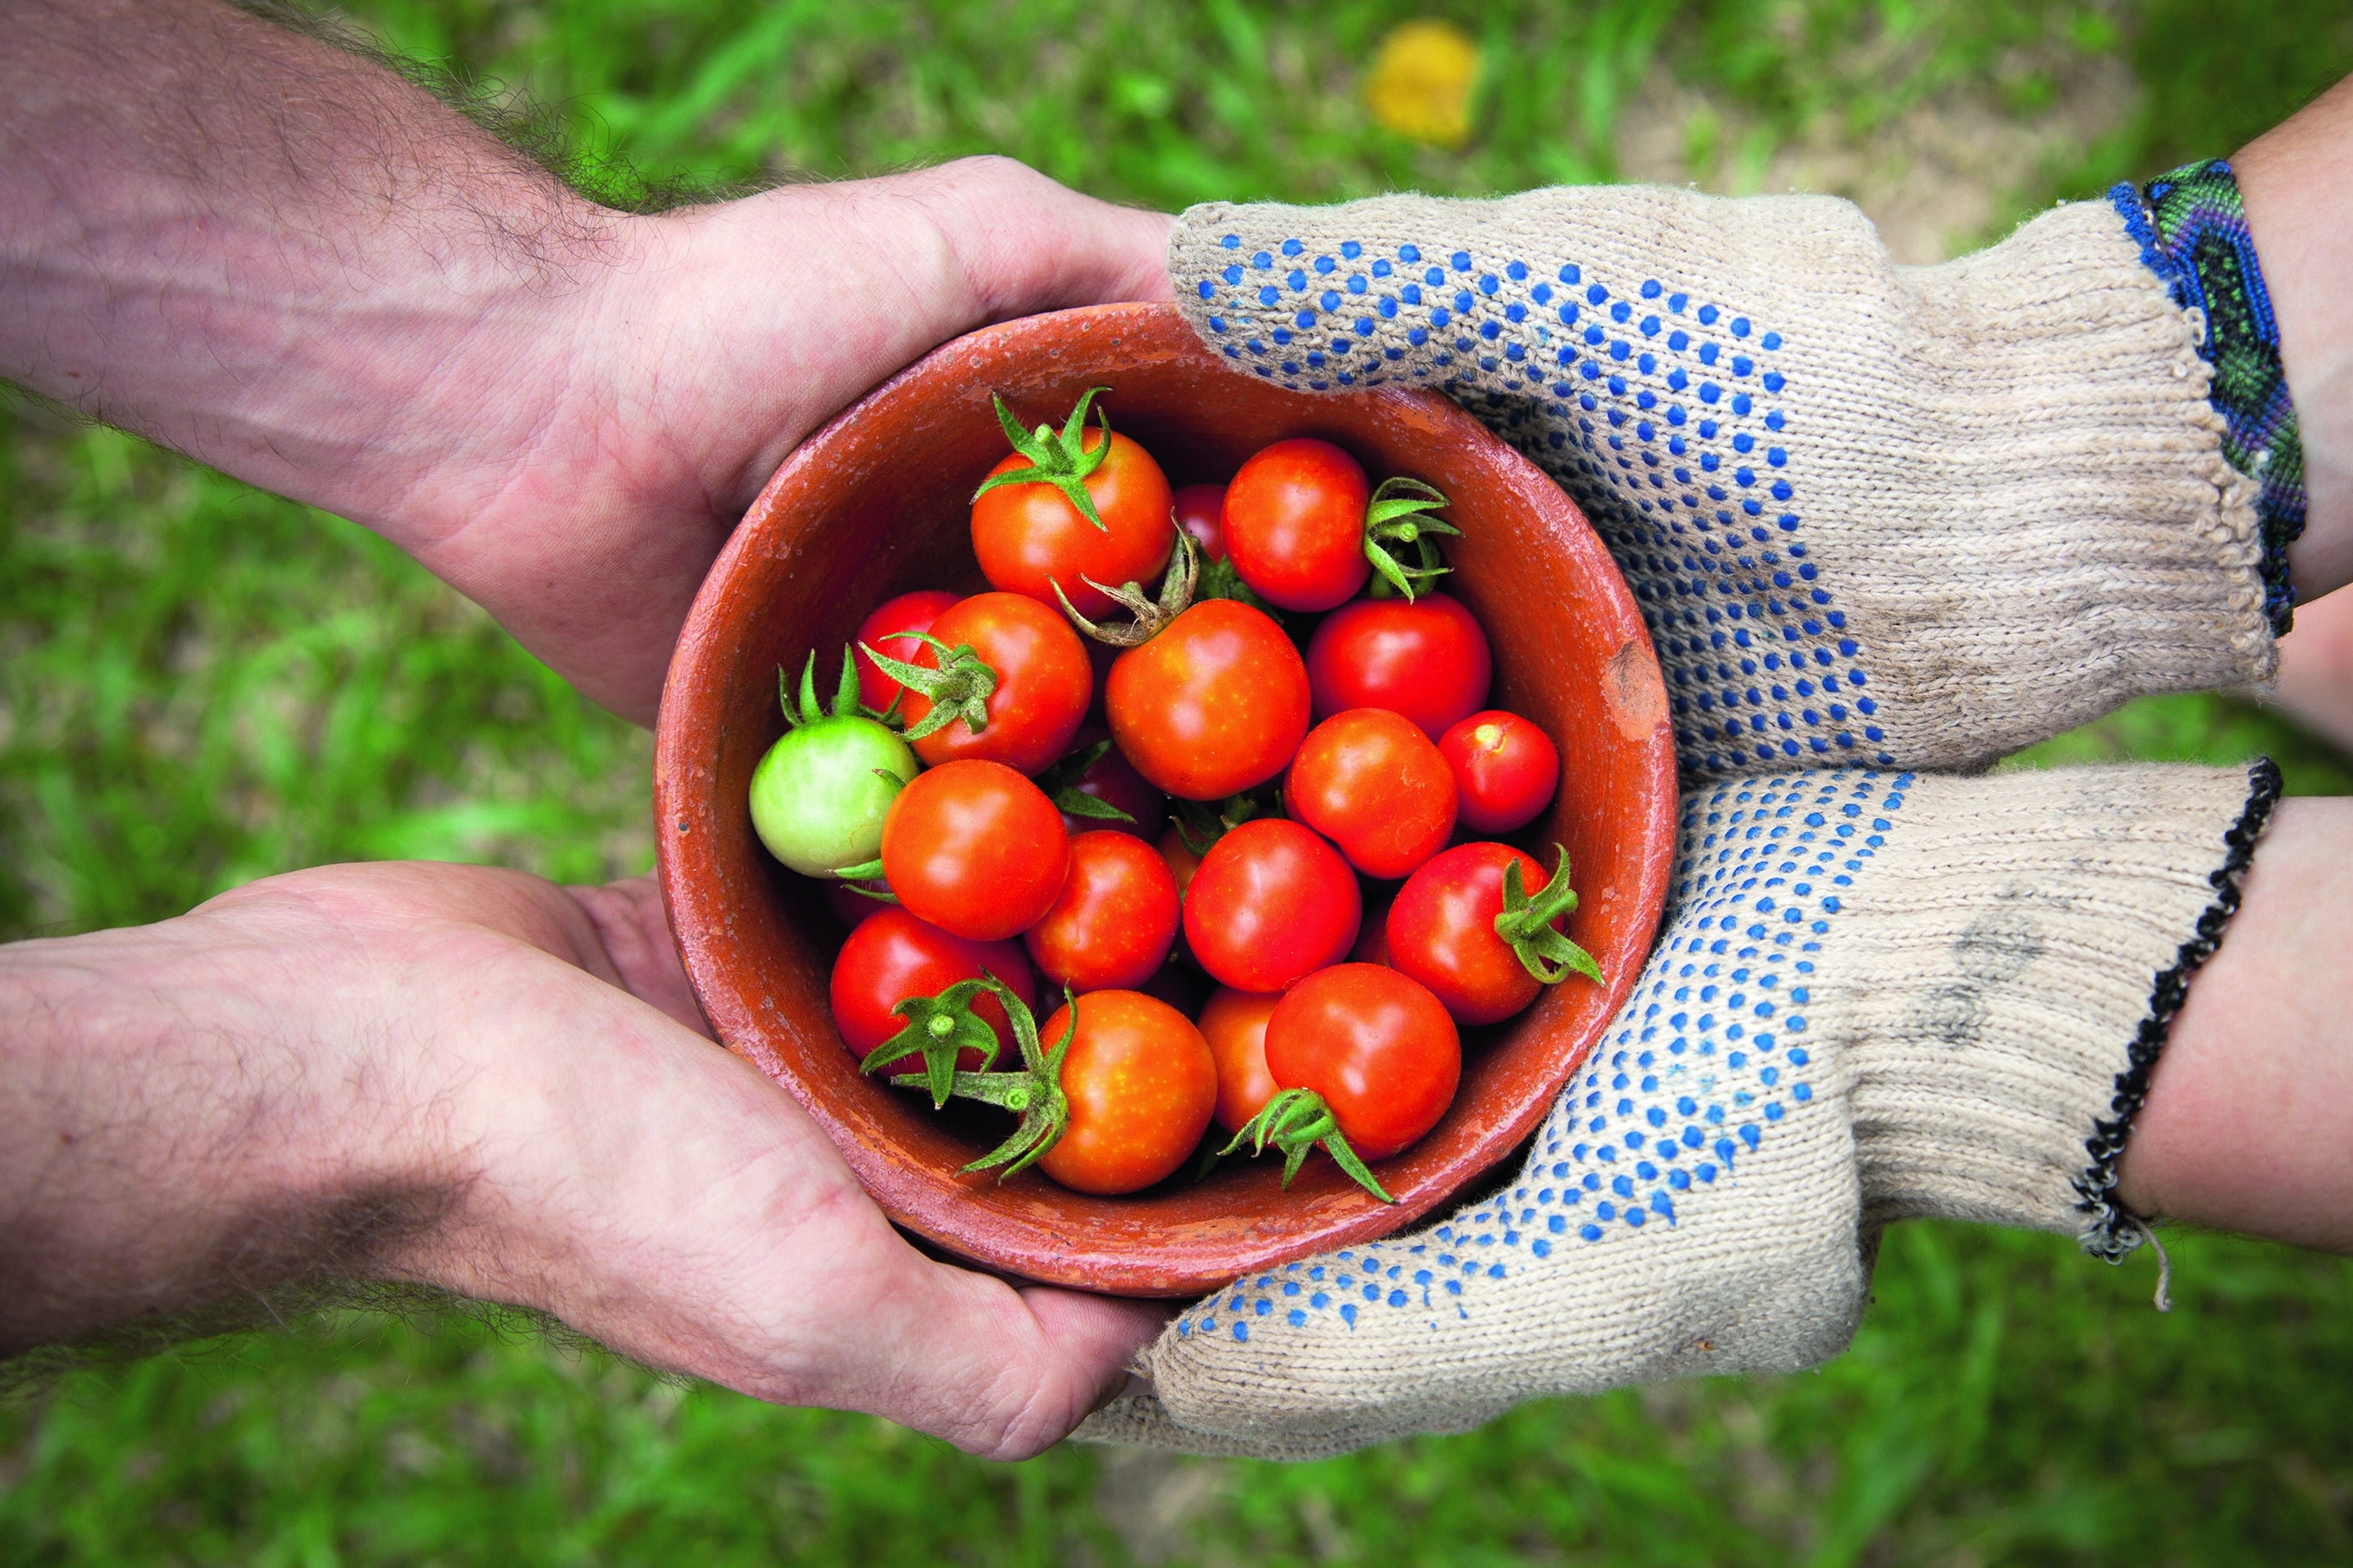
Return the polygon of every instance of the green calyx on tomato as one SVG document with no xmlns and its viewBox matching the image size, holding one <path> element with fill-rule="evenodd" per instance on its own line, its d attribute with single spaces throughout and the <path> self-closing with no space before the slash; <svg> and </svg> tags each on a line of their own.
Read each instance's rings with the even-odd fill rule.
<svg viewBox="0 0 2353 1568">
<path fill-rule="evenodd" d="M 1230 830 L 1261 814 L 1266 806 L 1245 791 L 1216 802 L 1174 801 L 1172 821 L 1185 847 L 1198 858 L 1204 855 Z"/>
<path fill-rule="evenodd" d="M 1128 649 L 1142 645 L 1165 629 L 1194 602 L 1200 572 L 1198 549 L 1189 536 L 1179 529 L 1175 537 L 1176 553 L 1172 555 L 1156 603 L 1146 598 L 1139 584 L 1132 582 L 1114 588 L 1082 576 L 1081 580 L 1127 610 L 1135 618 L 1126 625 L 1101 625 L 1078 613 L 1057 583 L 1054 590 L 1066 614 L 1085 635 L 1109 646 Z"/>
<path fill-rule="evenodd" d="M 921 771 L 903 738 L 860 702 L 857 671 L 845 646 L 843 677 L 830 712 L 818 704 L 813 650 L 800 678 L 797 698 L 781 668 L 778 690 L 787 731 L 762 758 L 749 786 L 749 805 L 756 834 L 777 860 L 808 877 L 871 876 L 890 806 L 903 785 Z"/>
<path fill-rule="evenodd" d="M 956 1043 L 977 1045 L 986 1035 L 990 1060 L 994 1059 L 995 1035 L 987 1023 L 971 1013 L 970 998 L 983 989 L 997 997 L 1012 1026 L 1023 1063 L 1018 1071 L 955 1071 L 949 1092 L 956 1097 L 979 1100 L 1016 1113 L 1020 1119 L 1014 1132 L 997 1148 L 961 1168 L 964 1174 L 996 1168 L 1001 1182 L 1021 1172 L 1053 1147 L 1068 1127 L 1071 1109 L 1060 1080 L 1063 1063 L 1077 1031 L 1077 1008 L 1067 989 L 1064 994 L 1071 1022 L 1051 1051 L 1042 1048 L 1033 1015 L 1017 994 L 993 978 L 953 985 L 932 1000 L 948 1012 L 950 1034 L 966 1037 Z M 953 1064 L 955 1050 L 942 1044 L 943 1058 L 933 1058 L 926 1045 L 926 1075 L 907 1074 L 892 1079 L 901 1087 L 934 1089 L 936 1106 L 945 1102 L 936 1092 L 938 1059 Z M 868 1058 L 868 1065 L 896 1044 L 895 1039 Z M 926 1035 L 935 1034 L 936 1023 L 923 1024 Z"/>
<path fill-rule="evenodd" d="M 904 688 L 920 693 L 933 704 L 922 720 L 904 731 L 907 742 L 920 741 L 961 718 L 974 736 L 983 733 L 988 725 L 987 704 L 999 684 L 997 671 L 980 658 L 971 644 L 960 644 L 952 648 L 927 633 L 909 634 L 936 653 L 938 667 L 925 667 L 890 658 L 861 643 L 860 649 L 880 669 Z"/>
<path fill-rule="evenodd" d="M 1057 808 L 1075 817 L 1134 824 L 1134 816 L 1105 800 L 1077 788 L 1078 781 L 1110 752 L 1113 742 L 1105 740 L 1070 754 L 1034 780 Z"/>
<path fill-rule="evenodd" d="M 1398 477 L 1383 480 L 1372 494 L 1365 522 L 1364 553 L 1382 581 L 1372 589 L 1376 595 L 1393 592 L 1410 603 L 1430 582 L 1451 570 L 1442 562 L 1431 535 L 1460 536 L 1461 531 L 1429 514 L 1451 504 L 1446 495 L 1418 479 Z M 1409 565 L 1397 556 L 1398 548 L 1411 551 L 1414 563 Z"/>
<path fill-rule="evenodd" d="M 1266 614 L 1279 625 L 1282 624 L 1280 611 L 1245 584 L 1229 556 L 1219 556 L 1201 566 L 1194 596 L 1197 600 L 1223 599 L 1245 604 Z"/>
<path fill-rule="evenodd" d="M 1024 429 L 1000 396 L 991 395 L 1001 426 L 1013 449 L 1033 466 L 992 476 L 982 483 L 972 498 L 975 501 L 992 489 L 1014 484 L 1044 483 L 1051 485 L 1099 531 L 1109 531 L 1083 482 L 1104 462 L 1112 448 L 1107 410 L 1096 410 L 1103 438 L 1089 448 L 1084 444 L 1085 417 L 1092 400 L 1111 391 L 1108 387 L 1088 388 L 1059 433 L 1042 423 L 1032 432 Z"/>
<path fill-rule="evenodd" d="M 860 1073 L 868 1073 L 920 1053 L 924 1069 L 920 1077 L 910 1073 L 892 1079 L 901 1085 L 925 1087 L 936 1110 L 944 1106 L 955 1086 L 958 1054 L 967 1048 L 980 1053 L 983 1072 L 994 1065 L 999 1047 L 995 1029 L 971 1008 L 974 997 L 986 989 L 1001 995 L 1012 994 L 993 978 L 959 981 L 934 996 L 909 996 L 892 1010 L 908 1022 L 902 1029 L 871 1051 L 860 1064 Z"/>
<path fill-rule="evenodd" d="M 1287 1190 L 1313 1148 L 1320 1143 L 1339 1167 L 1366 1190 L 1387 1204 L 1398 1201 L 1385 1191 L 1347 1142 L 1324 1098 L 1311 1089 L 1296 1088 L 1277 1091 L 1220 1152 L 1220 1156 L 1232 1153 L 1248 1141 L 1256 1155 L 1271 1143 L 1286 1155 L 1282 1184 Z"/>
<path fill-rule="evenodd" d="M 1556 866 L 1549 880 L 1533 900 L 1525 889 L 1520 861 L 1515 858 L 1504 870 L 1504 910 L 1495 917 L 1494 928 L 1499 937 L 1510 945 L 1529 973 L 1545 984 L 1557 984 L 1574 972 L 1600 984 L 1605 979 L 1593 955 L 1553 928 L 1554 922 L 1576 910 L 1579 900 L 1570 885 L 1568 858 L 1565 847 L 1556 845 Z"/>
</svg>

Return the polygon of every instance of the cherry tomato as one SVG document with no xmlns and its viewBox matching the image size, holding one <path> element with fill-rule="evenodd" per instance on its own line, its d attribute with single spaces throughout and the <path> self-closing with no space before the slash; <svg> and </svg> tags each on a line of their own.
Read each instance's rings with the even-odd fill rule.
<svg viewBox="0 0 2353 1568">
<path fill-rule="evenodd" d="M 1371 492 L 1364 469 L 1348 454 L 1330 443 L 1308 437 L 1275 442 L 1247 459 L 1228 487 L 1221 515 L 1226 546 L 1237 573 L 1250 588 L 1281 609 L 1324 611 L 1347 601 L 1362 587 L 1372 567 L 1364 552 L 1365 521 Z"/>
<path fill-rule="evenodd" d="M 1124 833 L 1092 831 L 1071 838 L 1066 882 L 1051 909 L 1022 936 L 1029 953 L 1048 979 L 1082 994 L 1102 989 L 1134 989 L 1146 983 L 1163 965 L 1179 924 L 1179 898 L 1173 876 L 1152 845 Z"/>
<path fill-rule="evenodd" d="M 1082 580 L 1085 577 L 1114 588 L 1131 581 L 1155 587 L 1174 543 L 1171 490 L 1159 466 L 1143 447 L 1124 435 L 1112 434 L 1110 453 L 1083 484 L 1105 527 L 1098 531 L 1052 484 L 1010 483 L 987 492 L 972 504 L 972 538 L 982 573 L 993 587 L 1032 598 L 1059 612 L 1054 584 L 1058 583 L 1074 608 L 1092 619 L 1113 610 L 1113 601 Z M 1013 453 L 990 470 L 990 476 L 1032 466 L 1027 458 Z M 1089 452 L 1103 442 L 1102 431 L 1090 426 L 1081 442 Z"/>
<path fill-rule="evenodd" d="M 1040 1041 L 1050 1051 L 1070 1026 L 1073 1007 L 1079 1021 L 1060 1076 L 1071 1111 L 1067 1129 L 1038 1163 L 1055 1181 L 1080 1192 L 1106 1195 L 1135 1192 L 1168 1177 L 1192 1155 L 1213 1113 L 1218 1093 L 1217 1070 L 1208 1045 L 1196 1026 L 1168 1005 L 1134 991 L 1109 990 L 1090 993 L 1059 1009 L 1039 1028 Z"/>
<path fill-rule="evenodd" d="M 1150 843 L 1159 837 L 1169 817 L 1166 795 L 1145 781 L 1113 745 L 1073 777 L 1069 777 L 1065 786 L 1125 812 L 1131 820 L 1126 822 L 1063 813 L 1066 829 L 1073 835 L 1104 829 L 1131 835 Z M 1070 749 L 1075 754 L 1111 739 L 1107 727 L 1090 721 L 1082 723 Z"/>
<path fill-rule="evenodd" d="M 852 1057 L 861 1058 L 902 1030 L 906 1022 L 892 1010 L 909 997 L 932 995 L 959 982 L 992 974 L 1030 1006 L 1037 994 L 1030 966 L 1018 942 L 972 942 L 939 929 L 896 907 L 869 902 L 877 912 L 860 924 L 845 943 L 833 967 L 830 988 L 832 1016 Z M 1016 1051 L 1015 1039 L 1001 1001 L 985 991 L 974 999 L 973 1011 L 990 1026 L 1006 1053 Z M 959 1053 L 958 1068 L 976 1071 L 982 1066 L 982 1053 L 968 1048 Z M 921 1058 L 912 1056 L 890 1072 L 920 1071 Z"/>
<path fill-rule="evenodd" d="M 977 735 L 962 717 L 911 744 L 928 767 L 964 757 L 996 761 L 1026 774 L 1039 772 L 1067 752 L 1092 699 L 1092 671 L 1082 641 L 1059 612 L 1015 593 L 989 593 L 963 600 L 938 616 L 930 634 L 951 648 L 965 644 L 996 673 L 997 688 L 987 702 L 987 725 Z M 933 700 L 910 688 L 902 709 L 911 729 L 932 711 Z M 928 668 L 939 668 L 940 654 L 926 644 L 911 662 Z"/>
<path fill-rule="evenodd" d="M 923 644 L 914 636 L 892 636 L 928 632 L 938 617 L 964 596 L 942 590 L 923 590 L 902 595 L 884 603 L 860 623 L 854 644 L 861 703 L 877 712 L 884 712 L 902 689 L 901 683 L 876 667 L 863 649 L 870 647 L 888 657 L 913 663 Z"/>
<path fill-rule="evenodd" d="M 1357 937 L 1361 913 L 1356 879 L 1338 852 L 1295 821 L 1266 817 L 1243 823 L 1227 833 L 1205 855 L 1184 897 L 1184 930 L 1193 958 L 1216 979 L 1237 990 L 1274 993 L 1347 953 Z"/>
<path fill-rule="evenodd" d="M 1486 637 L 1466 606 L 1443 594 L 1428 593 L 1413 601 L 1367 599 L 1345 606 L 1321 623 L 1311 639 L 1306 660 L 1317 719 L 1359 706 L 1383 708 L 1412 719 L 1433 740 L 1485 702 L 1492 678 L 1492 658 Z"/>
<path fill-rule="evenodd" d="M 1106 717 L 1119 750 L 1148 782 L 1170 795 L 1195 800 L 1219 800 L 1279 774 L 1308 730 L 1309 696 L 1304 665 L 1282 629 L 1261 611 L 1227 599 L 1194 604 L 1158 634 L 1118 658 L 1106 684 Z"/>
<path fill-rule="evenodd" d="M 1535 819 L 1551 801 L 1558 784 L 1560 765 L 1557 749 L 1538 725 L 1521 716 L 1500 710 L 1487 710 L 1463 719 L 1444 732 L 1438 746 L 1457 783 L 1459 820 L 1470 831 L 1492 836 L 1510 832 Z"/>
<path fill-rule="evenodd" d="M 1240 1132 L 1279 1089 L 1265 1066 L 1264 1041 L 1267 1023 L 1282 997 L 1278 994 L 1251 994 L 1221 987 L 1210 996 L 1199 1014 L 1198 1025 L 1215 1060 L 1218 1077 L 1216 1120 L 1229 1133 Z"/>
<path fill-rule="evenodd" d="M 999 763 L 965 758 L 919 773 L 896 797 L 884 826 L 881 853 L 886 882 L 909 911 L 953 933 L 977 941 L 997 941 L 1019 933 L 1046 913 L 1060 892 L 1067 872 L 1070 845 L 1058 811 L 1032 782 Z"/>
<path fill-rule="evenodd" d="M 1446 845 L 1456 817 L 1455 780 L 1438 749 L 1411 721 L 1385 710 L 1367 708 L 1346 710 L 1323 721 L 1304 738 L 1284 784 L 1288 814 L 1333 841 L 1356 868 L 1377 879 L 1406 877 Z"/>
<path fill-rule="evenodd" d="M 1457 1021 L 1468 1025 L 1493 1023 L 1515 1015 L 1533 1002 L 1542 985 L 1495 931 L 1494 921 L 1504 909 L 1504 872 L 1510 864 L 1519 864 L 1525 891 L 1533 896 L 1550 879 L 1544 867 L 1532 857 L 1504 844 L 1482 842 L 1458 846 L 1432 858 L 1404 884 L 1391 908 L 1386 926 L 1390 965 L 1427 985 Z"/>
<path fill-rule="evenodd" d="M 1398 1152 L 1427 1133 L 1450 1107 L 1460 1079 L 1460 1037 L 1443 1005 L 1426 987 L 1393 968 L 1347 963 L 1304 977 L 1282 997 L 1265 1027 L 1265 1061 L 1272 1079 L 1282 1089 L 1307 1088 L 1323 1096 L 1345 1139 L 1359 1157 L 1371 1163 Z"/>
<path fill-rule="evenodd" d="M 1225 559 L 1227 554 L 1221 514 L 1227 486 L 1214 484 L 1196 484 L 1178 488 L 1173 493 L 1173 510 L 1176 525 L 1190 536 L 1198 546 L 1204 564 Z"/>
</svg>

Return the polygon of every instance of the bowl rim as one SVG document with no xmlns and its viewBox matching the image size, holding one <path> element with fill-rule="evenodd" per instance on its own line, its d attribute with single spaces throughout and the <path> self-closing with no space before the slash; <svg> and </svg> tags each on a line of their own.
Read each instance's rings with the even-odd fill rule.
<svg viewBox="0 0 2353 1568">
<path fill-rule="evenodd" d="M 1148 1261 L 1128 1268 L 1099 1259 L 1074 1266 L 1066 1233 L 1039 1232 L 1019 1244 L 959 1227 L 949 1207 L 925 1198 L 905 1163 L 854 1136 L 818 1088 L 733 1042 L 754 1033 L 748 1011 L 728 989 L 705 981 L 717 963 L 689 880 L 693 868 L 714 851 L 686 831 L 692 816 L 680 814 L 699 771 L 686 754 L 691 701 L 724 637 L 722 613 L 728 584 L 776 522 L 780 500 L 807 470 L 831 464 L 834 447 L 852 438 L 867 411 L 929 378 L 943 363 L 1050 322 L 1159 331 L 1176 321 L 1187 349 L 1222 374 L 1240 374 L 1201 345 L 1171 304 L 1088 306 L 995 323 L 941 345 L 886 380 L 802 442 L 771 476 L 714 559 L 692 603 L 668 668 L 657 721 L 653 782 L 659 885 L 691 985 L 717 1040 L 777 1081 L 817 1121 L 868 1193 L 896 1226 L 964 1262 L 1014 1278 L 1131 1295 L 1180 1297 L 1210 1291 L 1243 1274 L 1397 1232 L 1451 1199 L 1492 1170 L 1535 1131 L 1564 1087 L 1596 1050 L 1639 980 L 1663 912 L 1676 833 L 1677 773 L 1662 673 L 1642 617 L 1628 585 L 1581 510 L 1546 474 L 1451 400 L 1428 387 L 1392 384 L 1326 395 L 1408 405 L 1462 426 L 1463 438 L 1490 447 L 1489 460 L 1521 471 L 1546 505 L 1559 508 L 1595 589 L 1614 612 L 1617 624 L 1602 630 L 1624 637 L 1609 666 L 1611 704 L 1651 784 L 1631 913 L 1643 942 L 1606 984 L 1606 998 L 1583 1040 L 1559 1062 L 1543 1090 L 1484 1130 L 1465 1168 L 1399 1202 L 1300 1225 L 1174 1278 Z M 1630 724 L 1648 726 L 1639 741 Z"/>
</svg>

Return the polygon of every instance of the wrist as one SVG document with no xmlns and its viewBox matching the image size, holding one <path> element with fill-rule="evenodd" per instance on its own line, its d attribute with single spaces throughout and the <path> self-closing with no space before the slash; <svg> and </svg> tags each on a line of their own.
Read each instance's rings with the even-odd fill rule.
<svg viewBox="0 0 2353 1568">
<path fill-rule="evenodd" d="M 0 948 L 0 1188 L 10 1199 L 1 1244 L 19 1282 L 0 1309 L 0 1345 L 13 1351 L 76 1338 L 116 1325 L 205 1311 L 300 1280 L 378 1273 L 383 1260 L 440 1222 L 465 1184 L 435 1137 L 434 1117 L 391 1091 L 416 1088 L 415 1074 L 361 1030 L 333 1026 L 338 987 L 320 984 L 320 967 L 278 948 L 269 932 L 203 912 L 153 926 Z"/>
<path fill-rule="evenodd" d="M 1872 880 L 1844 900 L 1857 917 L 1822 986 L 1821 1023 L 1834 1021 L 1852 1076 L 1856 1151 L 1867 1220 L 1943 1216 L 2077 1234 L 2086 1249 L 2113 1259 L 2137 1243 L 2134 1215 L 2116 1202 L 2116 1169 L 2182 999 L 2238 907 L 2240 882 L 2278 795 L 2278 773 L 2265 761 L 2249 771 L 2169 767 L 2013 775 L 1978 781 L 1922 781 Z"/>
</svg>

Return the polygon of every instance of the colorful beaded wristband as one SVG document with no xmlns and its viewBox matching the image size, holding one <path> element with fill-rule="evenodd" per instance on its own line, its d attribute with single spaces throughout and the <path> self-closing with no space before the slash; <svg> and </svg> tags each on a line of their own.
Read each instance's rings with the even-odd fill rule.
<svg viewBox="0 0 2353 1568">
<path fill-rule="evenodd" d="M 2201 311 L 2206 326 L 2200 352 L 2214 370 L 2209 397 L 2227 424 L 2222 453 L 2234 468 L 2258 483 L 2266 611 L 2275 634 L 2284 634 L 2291 625 L 2295 595 L 2288 577 L 2287 547 L 2302 533 L 2306 516 L 2303 461 L 2295 412 L 2282 370 L 2278 330 L 2234 174 L 2226 161 L 2218 159 L 2183 166 L 2137 189 L 2127 184 L 2116 185 L 2109 196 L 2142 248 L 2142 259 L 2166 281 L 2177 304 Z"/>
</svg>

